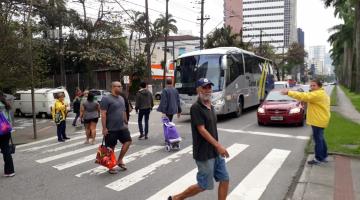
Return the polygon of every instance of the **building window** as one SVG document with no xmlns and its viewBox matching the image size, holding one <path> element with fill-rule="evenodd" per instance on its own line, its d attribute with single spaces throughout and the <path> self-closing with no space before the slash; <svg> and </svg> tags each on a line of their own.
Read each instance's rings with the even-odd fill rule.
<svg viewBox="0 0 360 200">
<path fill-rule="evenodd" d="M 178 56 L 181 56 L 182 54 L 186 53 L 186 48 L 184 47 L 180 47 L 178 50 Z"/>
<path fill-rule="evenodd" d="M 264 10 L 277 9 L 281 8 L 282 9 L 285 7 L 283 6 L 270 6 L 268 7 L 264 7 L 250 8 L 244 8 L 243 11 L 260 10 Z"/>
<path fill-rule="evenodd" d="M 259 0 L 255 1 L 244 1 L 243 4 L 258 4 L 262 3 L 277 2 L 282 2 L 285 0 Z"/>
<path fill-rule="evenodd" d="M 285 14 L 283 13 L 271 13 L 267 14 L 258 14 L 250 15 L 246 15 L 242 16 L 245 18 L 250 17 L 258 17 L 273 16 L 282 16 Z"/>
</svg>

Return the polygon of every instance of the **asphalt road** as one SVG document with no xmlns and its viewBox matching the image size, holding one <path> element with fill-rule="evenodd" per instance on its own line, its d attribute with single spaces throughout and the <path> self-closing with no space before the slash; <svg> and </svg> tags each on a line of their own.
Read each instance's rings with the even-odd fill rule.
<svg viewBox="0 0 360 200">
<path fill-rule="evenodd" d="M 133 137 L 133 143 L 125 159 L 128 169 L 115 175 L 110 174 L 94 163 L 97 146 L 101 142 L 100 123 L 98 125 L 97 145 L 83 145 L 84 135 L 82 127 L 73 128 L 69 118 L 67 133 L 72 139 L 64 143 L 57 143 L 55 130 L 50 121 L 46 122 L 41 136 L 49 139 L 44 139 L 18 147 L 14 159 L 16 176 L 12 178 L 0 177 L 0 189 L 1 199 L 8 200 L 32 200 L 47 199 L 52 200 L 77 199 L 120 199 L 125 200 L 166 199 L 168 195 L 181 191 L 190 184 L 195 183 L 196 166 L 192 158 L 190 120 L 188 115 L 174 120 L 183 139 L 180 151 L 165 152 L 163 133 L 159 113 L 152 111 L 150 118 L 150 127 L 149 140 L 138 140 L 137 116 L 135 112 L 131 117 L 130 129 Z M 302 163 L 304 156 L 304 150 L 312 132 L 309 127 L 274 126 L 258 127 L 256 116 L 256 109 L 249 109 L 239 118 L 223 118 L 219 120 L 218 125 L 220 141 L 230 151 L 230 157 L 227 161 L 227 166 L 230 173 L 230 182 L 229 199 L 244 200 L 279 200 L 284 199 Z M 217 199 L 217 190 L 207 191 L 191 199 L 203 200 L 208 199 Z M 21 129 L 22 131 L 31 130 L 30 126 Z M 327 87 L 328 92 L 333 87 Z"/>
</svg>

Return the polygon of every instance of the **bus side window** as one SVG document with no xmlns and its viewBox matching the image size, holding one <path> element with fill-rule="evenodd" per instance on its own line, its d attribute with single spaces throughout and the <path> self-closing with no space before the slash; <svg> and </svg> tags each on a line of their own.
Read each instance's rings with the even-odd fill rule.
<svg viewBox="0 0 360 200">
<path fill-rule="evenodd" d="M 246 54 L 244 54 L 245 66 L 245 73 L 252 73 L 252 68 L 253 68 L 252 66 L 254 65 L 253 58 L 255 58 L 250 55 Z"/>
<path fill-rule="evenodd" d="M 235 56 L 237 60 L 237 64 L 239 71 L 239 75 L 244 75 L 244 71 L 243 58 L 242 54 L 234 54 L 234 56 Z"/>
<path fill-rule="evenodd" d="M 228 73 L 229 71 L 227 78 L 228 76 L 227 81 L 227 85 L 234 81 L 239 75 L 240 73 L 239 74 L 239 69 L 236 61 L 229 56 L 228 58 L 227 56 L 228 69 Z"/>
</svg>

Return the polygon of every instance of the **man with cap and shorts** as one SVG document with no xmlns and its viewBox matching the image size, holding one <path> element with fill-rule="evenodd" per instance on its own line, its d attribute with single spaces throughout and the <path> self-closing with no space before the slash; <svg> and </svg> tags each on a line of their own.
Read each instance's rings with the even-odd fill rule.
<svg viewBox="0 0 360 200">
<path fill-rule="evenodd" d="M 190 110 L 193 145 L 193 157 L 198 168 L 197 179 L 197 183 L 189 187 L 181 193 L 173 196 L 169 196 L 167 200 L 182 200 L 196 195 L 197 194 L 206 190 L 212 190 L 214 186 L 214 179 L 219 182 L 218 195 L 218 200 L 225 200 L 227 196 L 229 185 L 229 175 L 226 166 L 224 157 L 229 157 L 227 150 L 218 142 L 217 119 L 214 108 L 211 104 L 212 87 L 214 84 L 209 80 L 205 78 L 201 78 L 196 83 L 198 99 L 192 106 Z"/>
</svg>

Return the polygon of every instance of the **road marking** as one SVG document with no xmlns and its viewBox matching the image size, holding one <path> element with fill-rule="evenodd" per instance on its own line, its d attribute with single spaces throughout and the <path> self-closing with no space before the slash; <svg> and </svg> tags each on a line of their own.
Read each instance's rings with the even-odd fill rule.
<svg viewBox="0 0 360 200">
<path fill-rule="evenodd" d="M 178 193 L 185 190 L 188 187 L 196 183 L 196 175 L 199 169 L 195 168 L 189 172 L 166 187 L 149 198 L 146 200 L 154 200 L 165 199 L 170 195 Z M 229 151 L 230 156 L 226 161 L 227 163 L 247 148 L 250 145 L 240 144 L 234 144 L 228 148 L 228 153 Z"/>
<path fill-rule="evenodd" d="M 188 147 L 166 157 L 156 162 L 151 164 L 146 167 L 139 170 L 125 177 L 106 185 L 107 188 L 117 191 L 121 191 L 145 179 L 152 174 L 159 168 L 175 161 L 179 159 L 183 154 L 187 154 L 188 153 L 192 150 L 192 146 L 188 146 Z"/>
<path fill-rule="evenodd" d="M 57 142 L 56 143 L 46 144 L 47 145 L 38 146 L 26 149 L 20 150 L 22 152 L 31 152 L 41 149 L 50 147 L 63 144 L 65 143 Z M 85 139 L 85 136 L 83 135 L 80 136 L 72 137 L 70 141 L 73 141 L 79 139 Z"/>
<path fill-rule="evenodd" d="M 53 156 L 47 157 L 42 159 L 36 160 L 36 162 L 41 163 L 46 163 L 55 160 L 70 156 L 80 153 L 90 150 L 98 148 L 98 146 L 96 145 L 93 145 L 89 146 L 72 151 L 63 153 Z M 131 137 L 136 137 L 140 135 L 139 132 L 138 133 L 132 134 Z"/>
<path fill-rule="evenodd" d="M 72 144 L 62 146 L 57 148 L 44 151 L 41 153 L 49 153 L 58 151 L 73 147 L 83 144 L 84 144 L 84 141 L 79 141 L 81 142 L 70 143 Z M 100 136 L 96 137 L 96 139 L 102 139 L 103 137 L 104 136 Z"/>
<path fill-rule="evenodd" d="M 25 129 L 27 127 L 17 126 L 12 128 L 16 129 Z"/>
<path fill-rule="evenodd" d="M 288 138 L 304 140 L 308 140 L 311 139 L 307 136 L 297 136 L 285 134 L 275 133 L 262 132 L 248 131 L 240 130 L 230 129 L 218 128 L 219 131 L 223 131 L 233 133 L 239 133 L 255 135 L 269 136 L 273 137 Z"/>
<path fill-rule="evenodd" d="M 147 148 L 129 155 L 124 157 L 124 163 L 128 164 L 129 163 L 135 160 L 146 156 L 147 155 L 162 149 L 165 147 L 161 146 L 152 146 L 148 148 Z M 99 175 L 104 173 L 108 171 L 108 170 L 106 167 L 100 166 L 98 167 L 97 167 L 75 175 L 77 177 L 81 177 L 86 174 L 93 175 Z M 65 166 L 59 166 L 58 164 L 57 169 L 60 170 L 65 169 Z M 95 159 L 94 156 L 95 155 L 92 155 L 92 159 Z M 120 150 L 115 150 L 117 151 L 121 150 L 119 149 Z M 55 165 L 54 167 L 56 168 Z"/>
<path fill-rule="evenodd" d="M 28 143 L 27 144 L 17 145 L 17 148 L 27 147 L 33 145 L 49 141 L 56 139 L 57 139 L 57 136 L 55 136 L 45 139 L 41 140 Z"/>
<path fill-rule="evenodd" d="M 280 168 L 290 153 L 288 150 L 272 149 L 260 163 L 244 178 L 241 182 L 230 194 L 227 199 L 230 200 L 258 200 L 261 196 L 270 182 L 273 177 Z"/>
</svg>

